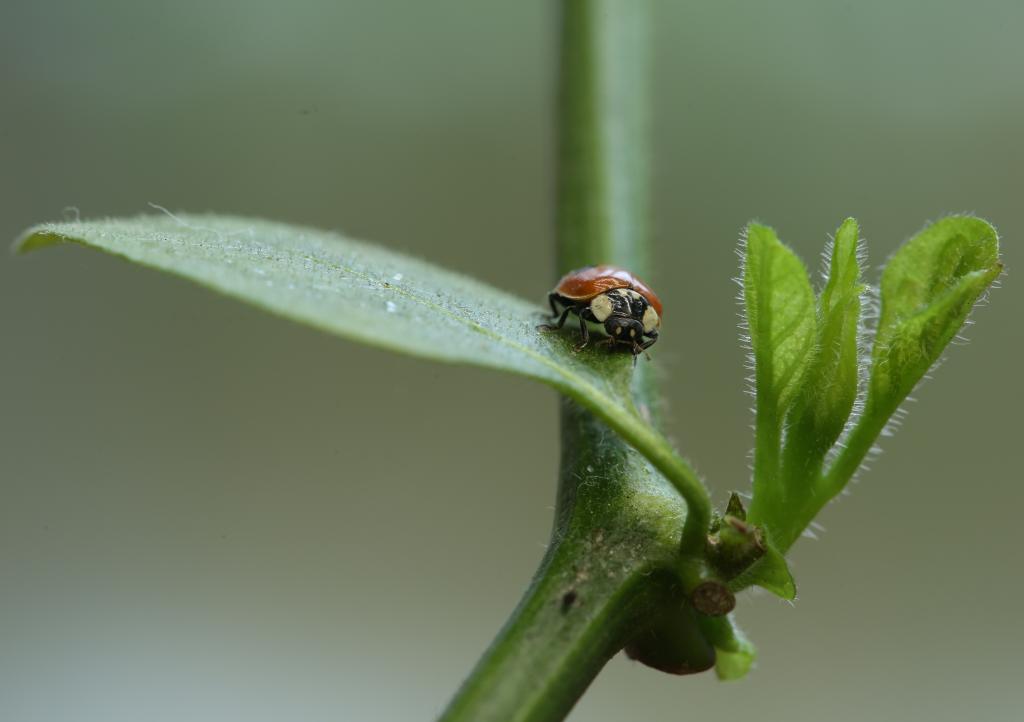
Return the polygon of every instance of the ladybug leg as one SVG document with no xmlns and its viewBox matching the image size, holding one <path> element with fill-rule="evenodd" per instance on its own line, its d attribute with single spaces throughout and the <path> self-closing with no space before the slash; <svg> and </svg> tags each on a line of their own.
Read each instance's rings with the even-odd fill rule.
<svg viewBox="0 0 1024 722">
<path fill-rule="evenodd" d="M 555 317 L 559 316 L 560 312 L 556 305 L 556 300 L 558 300 L 558 294 L 554 293 L 549 293 L 548 298 L 549 304 L 552 310 L 552 316 Z M 564 319 L 564 313 L 563 316 Z"/>
<path fill-rule="evenodd" d="M 567 317 L 572 309 L 571 307 L 567 307 L 562 311 L 560 316 L 554 325 L 548 324 L 541 324 L 537 326 L 537 329 L 543 331 L 552 331 L 561 329 L 566 321 Z"/>
<path fill-rule="evenodd" d="M 583 341 L 574 347 L 574 352 L 580 352 L 589 342 L 589 331 L 587 326 L 587 322 L 582 313 L 579 315 L 580 321 L 580 330 Z"/>
</svg>

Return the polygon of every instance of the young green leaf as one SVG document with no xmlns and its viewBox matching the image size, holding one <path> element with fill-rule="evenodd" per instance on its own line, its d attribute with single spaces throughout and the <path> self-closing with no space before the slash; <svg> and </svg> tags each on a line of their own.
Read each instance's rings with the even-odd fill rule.
<svg viewBox="0 0 1024 722">
<path fill-rule="evenodd" d="M 737 592 L 750 586 L 759 586 L 786 600 L 795 600 L 797 591 L 795 581 L 783 554 L 772 545 L 768 545 L 765 553 L 744 572 L 728 583 L 729 588 Z"/>
<path fill-rule="evenodd" d="M 829 256 L 827 283 L 818 297 L 815 350 L 800 385 L 797 397 L 787 417 L 783 470 L 788 499 L 803 498 L 813 493 L 812 482 L 819 473 L 826 454 L 839 437 L 852 410 L 858 391 L 858 337 L 860 325 L 860 296 L 864 288 L 860 281 L 860 264 L 858 256 L 858 224 L 851 217 L 843 223 L 837 232 Z M 781 528 L 782 520 L 770 520 L 767 525 L 777 529 Z"/>
<path fill-rule="evenodd" d="M 747 228 L 742 279 L 750 344 L 754 363 L 756 395 L 756 441 L 754 467 L 754 498 L 750 518 L 758 522 L 765 515 L 767 508 L 778 504 L 780 492 L 778 474 L 782 422 L 795 397 L 815 343 L 815 313 L 814 296 L 804 265 L 794 253 L 781 243 L 772 228 L 752 223 Z"/>
<path fill-rule="evenodd" d="M 823 456 L 838 438 L 853 407 L 858 388 L 858 340 L 861 285 L 858 255 L 858 225 L 852 218 L 845 221 L 836 234 L 829 263 L 829 278 L 818 299 L 815 353 L 802 381 L 798 399 L 789 413 L 788 433 L 792 440 L 817 455 Z"/>
<path fill-rule="evenodd" d="M 951 216 L 929 226 L 904 244 L 889 261 L 884 270 L 881 283 L 881 313 L 873 349 L 869 402 L 886 415 L 891 414 L 935 362 L 963 324 L 975 303 L 1002 270 L 998 257 L 998 238 L 995 229 L 982 219 L 966 216 Z"/>
<path fill-rule="evenodd" d="M 592 411 L 652 462 L 684 496 L 689 508 L 684 535 L 700 548 L 711 515 L 707 492 L 690 467 L 633 406 L 630 390 L 632 362 L 628 355 L 592 350 L 573 354 L 574 340 L 567 334 L 542 332 L 536 328 L 546 317 L 538 306 L 476 281 L 400 254 L 331 233 L 241 217 L 169 215 L 126 219 L 40 225 L 26 232 L 14 245 L 21 252 L 62 242 L 74 242 L 183 277 L 271 312 L 337 335 L 378 347 L 440 361 L 465 363 L 516 373 L 548 383 Z"/>
<path fill-rule="evenodd" d="M 889 419 L 920 379 L 937 360 L 946 346 L 963 325 L 973 306 L 1003 269 L 998 257 L 998 239 L 995 229 L 982 219 L 966 216 L 952 216 L 930 225 L 904 244 L 889 261 L 883 272 L 881 284 L 881 312 L 872 351 L 872 363 L 864 412 L 844 442 L 844 446 L 820 481 L 814 503 L 800 510 L 800 525 L 808 522 L 827 500 L 839 493 L 851 479 Z"/>
</svg>

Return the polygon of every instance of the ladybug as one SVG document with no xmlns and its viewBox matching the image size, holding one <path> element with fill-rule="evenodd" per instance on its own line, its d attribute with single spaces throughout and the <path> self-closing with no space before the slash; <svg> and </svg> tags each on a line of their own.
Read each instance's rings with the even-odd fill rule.
<svg viewBox="0 0 1024 722">
<path fill-rule="evenodd" d="M 601 342 L 613 347 L 626 346 L 635 357 L 658 341 L 663 306 L 656 294 L 644 283 L 630 272 L 613 266 L 601 265 L 582 268 L 565 274 L 548 297 L 553 315 L 557 320 L 554 326 L 548 325 L 541 327 L 546 330 L 561 329 L 571 311 L 580 318 L 581 343 L 576 346 L 577 352 L 589 343 L 588 321 L 602 324 L 608 338 Z"/>
</svg>

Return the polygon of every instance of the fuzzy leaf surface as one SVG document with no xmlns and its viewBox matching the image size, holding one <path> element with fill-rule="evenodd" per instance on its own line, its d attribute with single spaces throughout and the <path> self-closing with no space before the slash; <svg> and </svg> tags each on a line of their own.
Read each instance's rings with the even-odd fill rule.
<svg viewBox="0 0 1024 722">
<path fill-rule="evenodd" d="M 781 414 L 789 408 L 814 344 L 815 316 L 814 296 L 804 265 L 796 255 L 779 240 L 771 228 L 757 224 L 750 224 L 747 234 L 743 284 L 751 347 L 754 355 L 759 414 L 762 406 L 771 406 L 777 423 L 781 421 Z"/>
<path fill-rule="evenodd" d="M 934 363 L 962 326 L 975 303 L 1003 269 L 998 257 L 998 238 L 995 229 L 983 220 L 968 216 L 951 216 L 930 225 L 908 241 L 891 257 L 883 272 L 881 284 L 881 312 L 873 352 L 870 392 L 872 402 L 887 411 L 895 409 Z"/>
<path fill-rule="evenodd" d="M 780 241 L 771 228 L 753 222 L 748 226 L 744 250 L 743 285 L 746 316 L 755 371 L 756 417 L 754 468 L 754 497 L 749 518 L 758 521 L 780 517 L 785 500 L 779 468 L 783 421 L 796 396 L 815 344 L 815 299 L 805 267 L 796 255 Z"/>
<path fill-rule="evenodd" d="M 829 263 L 829 278 L 818 299 L 814 355 L 804 375 L 797 400 L 790 412 L 788 420 L 790 443 L 810 459 L 819 460 L 838 438 L 853 407 L 858 389 L 858 337 L 860 313 L 860 296 L 863 290 L 860 280 L 860 265 L 858 259 L 858 227 L 855 220 L 849 219 L 842 224 L 835 237 Z"/>
</svg>

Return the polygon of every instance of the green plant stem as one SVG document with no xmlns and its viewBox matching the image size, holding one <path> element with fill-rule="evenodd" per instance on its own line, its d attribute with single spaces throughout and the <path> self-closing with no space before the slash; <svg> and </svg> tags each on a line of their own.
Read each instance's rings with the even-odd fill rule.
<svg viewBox="0 0 1024 722">
<path fill-rule="evenodd" d="M 873 399 L 869 398 L 862 415 L 846 440 L 842 449 L 831 464 L 820 485 L 824 496 L 831 498 L 840 492 L 854 475 L 873 446 L 895 408 L 882 410 L 877 409 Z"/>
<path fill-rule="evenodd" d="M 622 266 L 642 277 L 649 277 L 651 256 L 648 223 L 650 208 L 650 11 L 646 0 L 563 0 L 560 88 L 559 92 L 558 139 L 557 275 L 588 265 L 606 263 Z M 620 430 L 634 446 L 641 449 L 674 483 L 690 508 L 682 544 L 687 550 L 701 546 L 710 517 L 710 503 L 707 493 L 693 469 L 667 445 L 644 424 L 634 424 L 635 428 Z M 641 363 L 634 374 L 634 400 L 638 407 L 647 411 L 646 416 L 656 422 L 658 409 L 652 373 Z"/>
<path fill-rule="evenodd" d="M 612 263 L 625 265 L 643 278 L 650 270 L 648 222 L 649 210 L 649 122 L 650 88 L 649 9 L 646 0 L 564 0 L 562 4 L 561 57 L 558 110 L 557 270 L 561 273 L 589 264 Z"/>
<path fill-rule="evenodd" d="M 562 457 L 556 519 L 548 554 L 512 617 L 463 685 L 442 718 L 443 722 L 528 721 L 561 721 L 606 662 L 632 640 L 660 638 L 651 625 L 684 602 L 686 589 L 696 580 L 710 513 L 708 494 L 688 464 L 645 424 L 628 424 L 618 430 L 675 479 L 675 486 L 595 415 L 569 400 L 561 401 Z M 649 270 L 648 212 L 649 138 L 649 9 L 646 0 L 563 0 L 558 122 L 557 272 L 587 265 L 609 262 L 644 276 Z M 700 635 L 681 636 L 695 641 L 657 650 L 658 662 L 673 670 L 707 668 L 709 648 Z M 642 417 L 657 420 L 656 395 L 651 375 L 642 361 L 633 377 L 634 402 Z M 680 547 L 692 557 L 680 563 Z"/>
<path fill-rule="evenodd" d="M 673 448 L 669 442 L 648 423 L 637 417 L 619 415 L 615 417 L 604 416 L 604 421 L 618 432 L 623 439 L 644 455 L 687 502 L 688 511 L 681 536 L 680 547 L 682 551 L 702 555 L 707 531 L 711 518 L 711 506 L 707 491 L 694 470 Z M 634 402 L 650 410 L 655 407 L 653 384 L 648 377 L 634 381 Z M 645 373 L 638 368 L 637 375 Z"/>
<path fill-rule="evenodd" d="M 638 624 L 656 608 L 658 590 L 638 568 L 630 568 L 627 574 L 614 573 L 581 591 L 574 591 L 573 580 L 577 574 L 574 542 L 560 547 L 529 590 L 513 619 L 494 642 L 493 653 L 488 654 L 445 714 L 442 720 L 495 720 L 523 722 L 562 719 L 608 660 L 623 647 Z M 587 605 L 584 609 L 572 609 L 577 602 Z"/>
<path fill-rule="evenodd" d="M 668 571 L 677 555 L 679 522 L 685 511 L 676 493 L 648 468 L 644 458 L 624 445 L 614 432 L 579 406 L 565 399 L 563 409 L 561 481 L 551 548 L 519 606 L 442 717 L 442 722 L 546 722 L 562 719 L 606 662 L 657 615 L 657 611 L 678 596 L 679 579 Z"/>
</svg>

